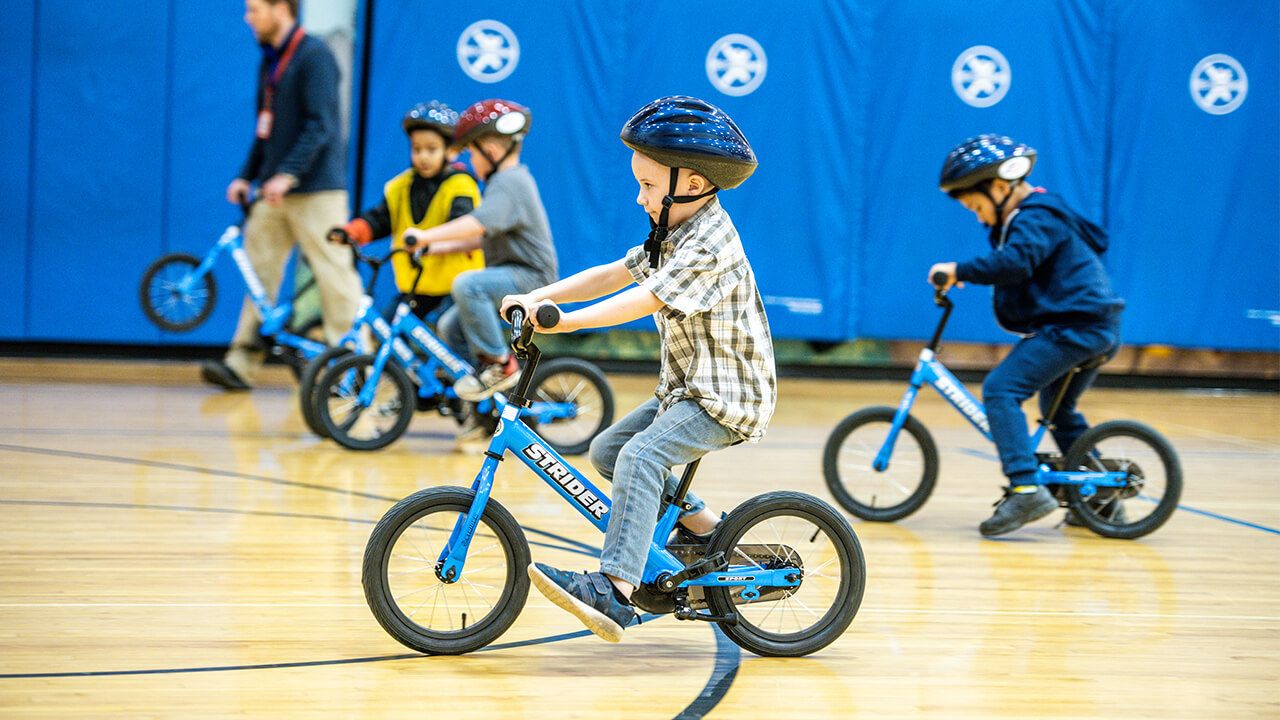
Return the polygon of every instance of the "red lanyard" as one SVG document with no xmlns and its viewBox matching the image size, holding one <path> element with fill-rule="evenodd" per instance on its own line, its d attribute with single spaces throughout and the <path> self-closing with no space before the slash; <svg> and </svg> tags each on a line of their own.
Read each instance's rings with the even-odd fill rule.
<svg viewBox="0 0 1280 720">
<path fill-rule="evenodd" d="M 291 61 L 299 45 L 305 34 L 300 26 L 293 35 L 279 59 L 273 72 L 269 76 L 265 84 L 262 110 L 271 110 L 275 89 Z"/>
<path fill-rule="evenodd" d="M 305 34 L 302 28 L 298 27 L 286 47 L 276 64 L 274 71 L 265 78 L 262 102 L 258 117 L 257 130 L 256 134 L 259 139 L 266 139 L 270 137 L 273 124 L 273 113 L 272 108 L 276 86 L 286 70 L 294 55 L 297 48 Z"/>
</svg>

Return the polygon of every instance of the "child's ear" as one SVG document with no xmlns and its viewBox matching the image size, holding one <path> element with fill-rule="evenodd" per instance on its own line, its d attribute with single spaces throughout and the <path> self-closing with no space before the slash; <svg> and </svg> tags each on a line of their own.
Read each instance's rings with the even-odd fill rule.
<svg viewBox="0 0 1280 720">
<path fill-rule="evenodd" d="M 702 175 L 696 172 L 691 171 L 687 182 L 688 192 L 689 195 L 698 195 L 710 189 L 710 182 Z"/>
</svg>

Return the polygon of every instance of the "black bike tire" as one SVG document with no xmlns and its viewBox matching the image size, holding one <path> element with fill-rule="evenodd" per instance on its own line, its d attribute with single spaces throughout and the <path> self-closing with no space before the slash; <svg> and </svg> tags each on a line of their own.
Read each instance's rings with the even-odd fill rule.
<svg viewBox="0 0 1280 720">
<path fill-rule="evenodd" d="M 594 387 L 601 397 L 602 403 L 601 417 L 595 428 L 583 439 L 575 443 L 565 444 L 546 438 L 542 439 L 562 455 L 580 455 L 587 452 L 593 439 L 612 424 L 615 410 L 615 402 L 611 387 L 602 371 L 594 364 L 575 358 L 556 358 L 539 364 L 530 386 L 529 395 L 530 399 L 535 398 L 537 389 L 550 377 L 557 374 L 577 374 L 582 376 Z M 532 428 L 537 429 L 536 420 L 526 423 Z"/>
<path fill-rule="evenodd" d="M 193 269 L 199 266 L 202 261 L 194 256 L 186 253 L 171 253 L 160 257 L 149 265 L 142 278 L 139 288 L 139 298 L 144 314 L 149 321 L 161 329 L 172 332 L 186 332 L 194 329 L 204 323 L 212 313 L 216 300 L 217 292 L 216 281 L 212 273 L 205 274 L 202 279 L 208 294 L 206 302 L 197 314 L 187 321 L 180 323 L 174 323 L 165 318 L 152 306 L 149 291 L 152 279 L 168 264 L 178 262 L 189 265 Z"/>
<path fill-rule="evenodd" d="M 1160 458 L 1167 472 L 1165 492 L 1154 511 L 1140 520 L 1130 523 L 1115 524 L 1107 522 L 1097 514 L 1086 498 L 1082 497 L 1078 486 L 1066 486 L 1068 503 L 1081 522 L 1092 531 L 1104 537 L 1120 539 L 1133 539 L 1150 534 L 1167 522 L 1177 508 L 1183 485 L 1181 465 L 1175 450 L 1161 434 L 1148 426 L 1134 421 L 1120 420 L 1100 424 L 1089 429 L 1074 442 L 1066 458 L 1065 469 L 1084 467 L 1086 456 L 1101 440 L 1122 435 L 1137 439 L 1152 448 Z"/>
<path fill-rule="evenodd" d="M 301 414 L 305 424 L 310 431 L 320 437 L 325 438 L 329 437 L 319 417 L 316 404 L 319 400 L 316 392 L 318 379 L 334 360 L 354 352 L 351 348 L 344 346 L 334 346 L 327 349 L 309 362 L 300 374 L 298 395 Z"/>
<path fill-rule="evenodd" d="M 362 583 L 368 605 L 379 623 L 392 637 L 407 647 L 427 654 L 461 654 L 479 649 L 501 636 L 513 623 L 525 604 L 530 582 L 526 570 L 531 561 L 529 546 L 522 530 L 512 515 L 493 498 L 489 498 L 481 520 L 501 539 L 510 568 L 498 604 L 503 606 L 497 613 L 492 613 L 481 623 L 447 637 L 440 633 L 423 632 L 415 628 L 403 613 L 397 612 L 387 579 L 387 566 L 394 543 L 401 533 L 428 510 L 443 507 L 467 513 L 475 496 L 471 490 L 458 487 L 436 487 L 419 491 L 401 500 L 386 513 L 374 529 L 367 543 L 362 566 Z"/>
<path fill-rule="evenodd" d="M 852 432 L 863 425 L 875 422 L 892 423 L 897 409 L 884 406 L 862 408 L 844 418 L 831 433 L 824 448 L 823 470 L 827 486 L 835 499 L 844 509 L 863 520 L 879 522 L 891 522 L 907 517 L 920 509 L 930 496 L 936 484 L 939 463 L 937 447 L 926 427 L 913 416 L 908 416 L 902 429 L 913 437 L 922 451 L 924 468 L 919 485 L 903 502 L 887 507 L 873 507 L 860 502 L 847 489 L 839 471 L 839 458 L 841 446 Z"/>
<path fill-rule="evenodd" d="M 317 403 L 316 410 L 329 438 L 346 448 L 361 451 L 370 451 L 384 448 L 403 435 L 413 417 L 416 407 L 416 396 L 415 387 L 403 369 L 393 360 L 388 360 L 382 372 L 389 375 L 402 397 L 401 406 L 395 422 L 386 433 L 370 440 L 358 440 L 347 435 L 345 430 L 339 428 L 330 415 L 328 403 Z M 346 371 L 362 364 L 373 364 L 375 356 L 366 354 L 343 357 L 323 373 L 318 383 L 318 398 L 329 398 L 330 389 Z"/>
<path fill-rule="evenodd" d="M 717 527 L 707 551 L 708 556 L 720 552 L 730 557 L 732 548 L 753 521 L 791 511 L 805 511 L 814 523 L 825 529 L 835 542 L 842 563 L 842 578 L 837 598 L 819 626 L 807 631 L 799 639 L 782 641 L 765 637 L 744 622 L 720 624 L 720 629 L 740 647 L 761 656 L 791 657 L 804 656 L 822 649 L 843 635 L 857 614 L 865 588 L 866 570 L 865 559 L 856 534 L 846 519 L 830 505 L 815 497 L 795 491 L 778 491 L 751 498 L 734 509 Z M 706 587 L 705 592 L 709 607 L 715 614 L 726 615 L 736 612 L 732 594 L 737 590 L 731 587 Z M 847 565 L 851 572 L 845 579 L 843 570 Z"/>
</svg>

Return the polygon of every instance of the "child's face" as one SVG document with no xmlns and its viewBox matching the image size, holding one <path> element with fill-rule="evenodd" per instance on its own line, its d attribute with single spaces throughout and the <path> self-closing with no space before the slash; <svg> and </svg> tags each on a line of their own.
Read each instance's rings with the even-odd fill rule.
<svg viewBox="0 0 1280 720">
<path fill-rule="evenodd" d="M 419 129 L 412 132 L 410 136 L 411 154 L 411 163 L 416 173 L 423 177 L 432 177 L 440 173 L 446 163 L 448 146 L 443 136 L 433 130 L 427 129 Z"/>
<path fill-rule="evenodd" d="M 996 204 L 1006 197 L 1011 190 L 1009 183 L 1002 179 L 997 178 L 991 182 L 987 189 L 987 194 L 977 191 L 963 193 L 957 199 L 963 206 L 974 214 L 980 223 L 987 227 L 993 226 L 997 219 Z"/>
<path fill-rule="evenodd" d="M 491 136 L 485 136 L 468 146 L 471 151 L 471 164 L 477 175 L 482 179 L 487 179 L 494 169 L 487 156 L 501 159 L 507 152 L 509 146 L 504 140 Z"/>
<path fill-rule="evenodd" d="M 995 207 L 986 196 L 978 192 L 969 192 L 961 195 L 957 200 L 967 209 L 972 212 L 983 225 L 990 227 L 995 221 Z"/>
<path fill-rule="evenodd" d="M 657 222 L 662 210 L 662 201 L 670 189 L 670 168 L 657 162 L 638 152 L 633 152 L 631 163 L 633 174 L 639 186 L 639 191 L 636 201 L 653 221 Z M 680 168 L 675 195 L 698 195 L 710 189 L 709 182 L 702 176 L 687 168 Z M 703 204 L 703 202 L 684 204 L 673 204 L 668 214 L 668 225 L 675 225 L 692 215 Z"/>
</svg>

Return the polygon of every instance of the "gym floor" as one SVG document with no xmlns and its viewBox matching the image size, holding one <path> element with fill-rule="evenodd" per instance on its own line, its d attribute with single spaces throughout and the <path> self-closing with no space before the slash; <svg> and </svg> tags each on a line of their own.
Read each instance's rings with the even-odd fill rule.
<svg viewBox="0 0 1280 720">
<path fill-rule="evenodd" d="M 285 370 L 269 367 L 265 383 L 250 394 L 223 394 L 201 386 L 192 363 L 0 360 L 0 589 L 0 716 L 25 718 L 266 716 L 273 717 L 667 717 L 1053 717 L 1263 718 L 1280 713 L 1280 395 L 1238 392 L 1093 389 L 1083 402 L 1090 421 L 1135 418 L 1164 432 L 1180 453 L 1185 481 L 1181 508 L 1162 529 L 1138 541 L 1106 540 L 1080 528 L 1060 527 L 1061 511 L 1002 540 L 983 540 L 976 531 L 1003 485 L 992 447 L 929 390 L 915 411 L 940 446 L 941 470 L 936 493 L 919 512 L 893 525 L 852 521 L 866 554 L 867 585 L 861 609 L 846 635 L 822 652 L 802 659 L 764 659 L 740 650 L 709 625 L 662 618 L 630 628 L 620 646 L 601 642 L 534 591 L 516 624 L 496 644 L 465 657 L 425 657 L 397 644 L 374 622 L 359 583 L 361 555 L 373 525 L 395 500 L 425 486 L 469 484 L 481 458 L 455 451 L 453 421 L 420 413 L 404 438 L 378 453 L 349 452 L 306 432 Z M 715 509 L 728 509 L 760 491 L 794 488 L 831 502 L 820 471 L 823 443 L 840 418 L 861 406 L 895 404 L 906 382 L 783 380 L 778 413 L 763 444 L 731 448 L 704 461 L 694 487 Z M 535 559 L 571 569 L 594 568 L 600 536 L 552 492 L 516 464 L 503 464 L 494 494 L 524 525 Z M 610 376 L 621 413 L 639 404 L 652 389 L 652 377 Z"/>
</svg>

